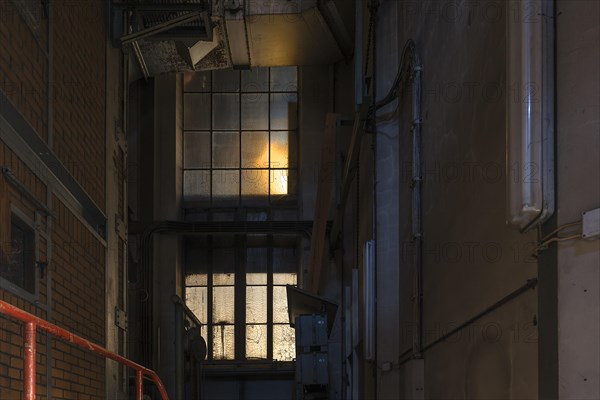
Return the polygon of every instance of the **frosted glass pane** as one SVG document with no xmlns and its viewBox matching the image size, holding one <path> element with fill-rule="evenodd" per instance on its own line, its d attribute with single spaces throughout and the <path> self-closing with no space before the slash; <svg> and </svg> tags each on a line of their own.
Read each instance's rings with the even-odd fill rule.
<svg viewBox="0 0 600 400">
<path fill-rule="evenodd" d="M 239 94 L 213 94 L 213 129 L 218 130 L 238 130 L 240 126 L 239 123 Z"/>
<path fill-rule="evenodd" d="M 267 256 L 267 248 L 248 248 L 246 251 L 246 283 L 249 285 L 267 285 L 267 265 L 268 261 Z"/>
<path fill-rule="evenodd" d="M 234 323 L 234 316 L 235 294 L 234 287 L 213 287 L 213 324 L 230 323 Z"/>
<path fill-rule="evenodd" d="M 207 287 L 187 287 L 185 291 L 186 299 L 185 297 L 185 302 L 188 308 L 190 308 L 195 315 L 203 324 L 207 323 L 208 295 L 208 291 Z"/>
<path fill-rule="evenodd" d="M 215 170 L 213 173 L 213 199 L 238 197 L 237 196 L 239 193 L 239 171 Z"/>
<path fill-rule="evenodd" d="M 289 181 L 288 170 L 270 170 L 270 191 L 272 195 L 283 195 L 288 194 L 289 190 L 289 184 L 288 186 Z"/>
<path fill-rule="evenodd" d="M 289 323 L 288 308 L 286 290 L 286 286 L 273 286 L 273 323 Z"/>
<path fill-rule="evenodd" d="M 217 70 L 213 71 L 213 92 L 235 92 L 239 91 L 240 83 L 240 71 L 228 70 L 224 69 L 222 70 Z"/>
<path fill-rule="evenodd" d="M 195 94 L 186 93 L 184 96 L 184 130 L 210 130 L 210 94 Z"/>
<path fill-rule="evenodd" d="M 247 325 L 246 328 L 246 358 L 256 358 L 267 359 L 267 325 Z"/>
<path fill-rule="evenodd" d="M 269 152 L 269 141 L 268 132 L 242 132 L 242 168 L 268 168 Z"/>
<path fill-rule="evenodd" d="M 270 162 L 270 168 L 287 168 L 289 164 L 289 145 L 288 132 L 272 132 L 271 134 L 270 147 L 271 145 Z"/>
<path fill-rule="evenodd" d="M 211 76 L 210 72 L 187 72 L 183 74 L 183 83 L 185 92 L 210 92 L 211 88 Z"/>
<path fill-rule="evenodd" d="M 234 285 L 235 283 L 235 256 L 234 249 L 224 248 L 215 248 L 213 251 L 213 285 L 223 286 Z"/>
<path fill-rule="evenodd" d="M 207 275 L 208 274 L 196 273 L 192 273 L 185 276 L 185 282 L 186 286 L 206 286 L 208 282 Z"/>
<path fill-rule="evenodd" d="M 183 172 L 183 196 L 186 201 L 191 201 L 206 200 L 210 198 L 210 171 L 195 171 L 191 170 Z"/>
<path fill-rule="evenodd" d="M 247 286 L 246 291 L 246 323 L 267 323 L 267 286 Z"/>
<path fill-rule="evenodd" d="M 271 130 L 288 130 L 297 128 L 297 98 L 296 94 L 284 93 L 286 94 L 271 94 Z"/>
<path fill-rule="evenodd" d="M 209 132 L 184 132 L 184 168 L 210 168 L 210 161 L 211 141 Z"/>
<path fill-rule="evenodd" d="M 288 325 L 273 325 L 273 359 L 280 361 L 291 361 L 296 357 L 295 348 L 295 330 Z"/>
<path fill-rule="evenodd" d="M 213 132 L 213 168 L 235 168 L 239 167 L 239 133 L 235 132 Z"/>
<path fill-rule="evenodd" d="M 228 325 L 220 325 L 216 326 L 213 326 L 213 359 L 217 360 L 224 359 L 231 360 L 235 358 L 235 335 L 234 326 Z"/>
<path fill-rule="evenodd" d="M 268 92 L 269 88 L 269 73 L 268 68 L 255 68 L 251 70 L 246 70 L 242 71 L 242 92 Z"/>
<path fill-rule="evenodd" d="M 297 282 L 297 272 L 298 264 L 294 248 L 275 248 L 273 251 L 273 283 L 276 285 L 284 285 L 289 284 L 294 286 Z"/>
<path fill-rule="evenodd" d="M 269 113 L 268 102 L 269 98 L 268 94 L 250 94 L 246 95 L 242 95 L 242 130 L 263 130 L 269 128 Z"/>
<path fill-rule="evenodd" d="M 269 170 L 243 170 L 242 173 L 242 195 L 247 196 L 266 196 L 269 192 Z"/>
<path fill-rule="evenodd" d="M 297 67 L 278 67 L 274 68 L 271 68 L 271 74 L 270 78 L 271 88 L 272 91 L 281 92 L 290 92 L 297 91 Z"/>
</svg>

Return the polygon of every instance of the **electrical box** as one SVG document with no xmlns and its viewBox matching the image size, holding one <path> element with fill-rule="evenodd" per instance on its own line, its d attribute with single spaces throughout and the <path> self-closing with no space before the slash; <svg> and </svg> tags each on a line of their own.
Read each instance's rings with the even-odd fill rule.
<svg viewBox="0 0 600 400">
<path fill-rule="evenodd" d="M 311 315 L 301 315 L 295 320 L 296 336 L 296 346 L 299 352 L 326 351 L 328 340 L 328 333 L 327 320 L 326 316 L 313 314 Z"/>
<path fill-rule="evenodd" d="M 296 381 L 304 385 L 328 385 L 328 353 L 314 352 L 312 353 L 298 354 L 296 360 Z"/>
<path fill-rule="evenodd" d="M 596 209 L 583 212 L 582 215 L 582 237 L 587 240 L 592 240 L 600 238 L 600 208 L 596 208 Z"/>
</svg>

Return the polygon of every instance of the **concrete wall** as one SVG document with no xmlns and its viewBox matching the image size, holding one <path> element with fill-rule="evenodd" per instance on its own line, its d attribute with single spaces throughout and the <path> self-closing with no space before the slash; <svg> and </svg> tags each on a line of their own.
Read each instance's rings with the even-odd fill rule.
<svg viewBox="0 0 600 400">
<path fill-rule="evenodd" d="M 557 225 L 579 220 L 582 212 L 596 208 L 600 206 L 600 76 L 600 25 L 597 20 L 600 13 L 600 3 L 593 1 L 559 1 L 557 3 L 557 192 Z M 600 241 L 575 240 L 558 244 L 557 257 L 558 374 L 557 391 L 560 399 L 595 399 L 600 398 L 600 296 Z"/>
<path fill-rule="evenodd" d="M 535 233 L 521 234 L 505 226 L 504 133 L 505 37 L 504 2 L 452 2 L 448 1 L 390 2 L 381 3 L 377 33 L 377 92 L 379 99 L 386 93 L 396 75 L 400 53 L 407 39 L 414 39 L 423 67 L 422 124 L 424 272 L 423 341 L 426 346 L 537 276 L 537 264 L 530 256 Z M 403 374 L 408 373 L 403 366 L 396 367 L 400 354 L 410 353 L 417 322 L 414 314 L 415 272 L 411 250 L 410 207 L 411 113 L 410 92 L 401 96 L 397 111 L 394 104 L 379 113 L 385 121 L 378 124 L 378 224 L 377 266 L 378 270 L 377 399 L 395 399 L 404 397 Z M 537 398 L 537 370 L 536 293 L 529 291 L 461 330 L 455 335 L 425 352 L 425 397 L 437 399 L 476 398 Z M 385 361 L 395 366 L 388 372 L 380 370 Z"/>
</svg>

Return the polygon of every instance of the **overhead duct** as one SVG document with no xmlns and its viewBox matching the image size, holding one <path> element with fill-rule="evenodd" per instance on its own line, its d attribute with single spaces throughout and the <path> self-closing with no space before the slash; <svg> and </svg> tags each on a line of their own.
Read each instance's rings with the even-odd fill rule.
<svg viewBox="0 0 600 400">
<path fill-rule="evenodd" d="M 156 0 L 142 3 L 130 1 L 112 4 L 112 22 L 113 42 L 129 51 L 131 64 L 137 72 L 131 79 L 174 72 L 211 70 L 228 68 L 245 69 L 255 67 L 297 65 L 326 64 L 352 58 L 353 46 L 353 20 L 343 21 L 338 11 L 334 0 L 272 0 L 267 2 L 243 0 L 189 0 L 185 2 L 173 2 L 169 0 Z"/>
</svg>

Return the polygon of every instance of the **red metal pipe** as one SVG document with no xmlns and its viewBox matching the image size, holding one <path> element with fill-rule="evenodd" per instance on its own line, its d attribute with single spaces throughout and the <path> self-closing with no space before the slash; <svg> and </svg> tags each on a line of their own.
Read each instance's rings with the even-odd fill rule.
<svg viewBox="0 0 600 400">
<path fill-rule="evenodd" d="M 20 309 L 4 301 L 0 300 L 0 313 L 2 313 L 27 323 L 27 325 L 32 324 L 34 331 L 36 327 L 41 330 L 49 333 L 67 342 L 71 343 L 91 352 L 113 360 L 129 367 L 149 377 L 156 385 L 163 400 L 169 400 L 169 397 L 161 380 L 155 372 L 119 355 L 68 331 Z M 35 371 L 35 353 L 33 355 L 33 367 Z M 34 332 L 33 348 L 35 352 L 35 334 Z M 35 372 L 32 377 L 35 389 Z M 27 398 L 26 396 L 25 400 L 35 400 L 35 397 Z"/>
<path fill-rule="evenodd" d="M 143 400 L 143 376 L 142 372 L 138 370 L 137 372 L 136 370 L 136 400 Z"/>
<path fill-rule="evenodd" d="M 25 355 L 24 376 L 24 380 L 25 400 L 36 400 L 36 327 L 34 322 L 27 322 L 25 328 L 25 342 L 24 351 Z"/>
</svg>

